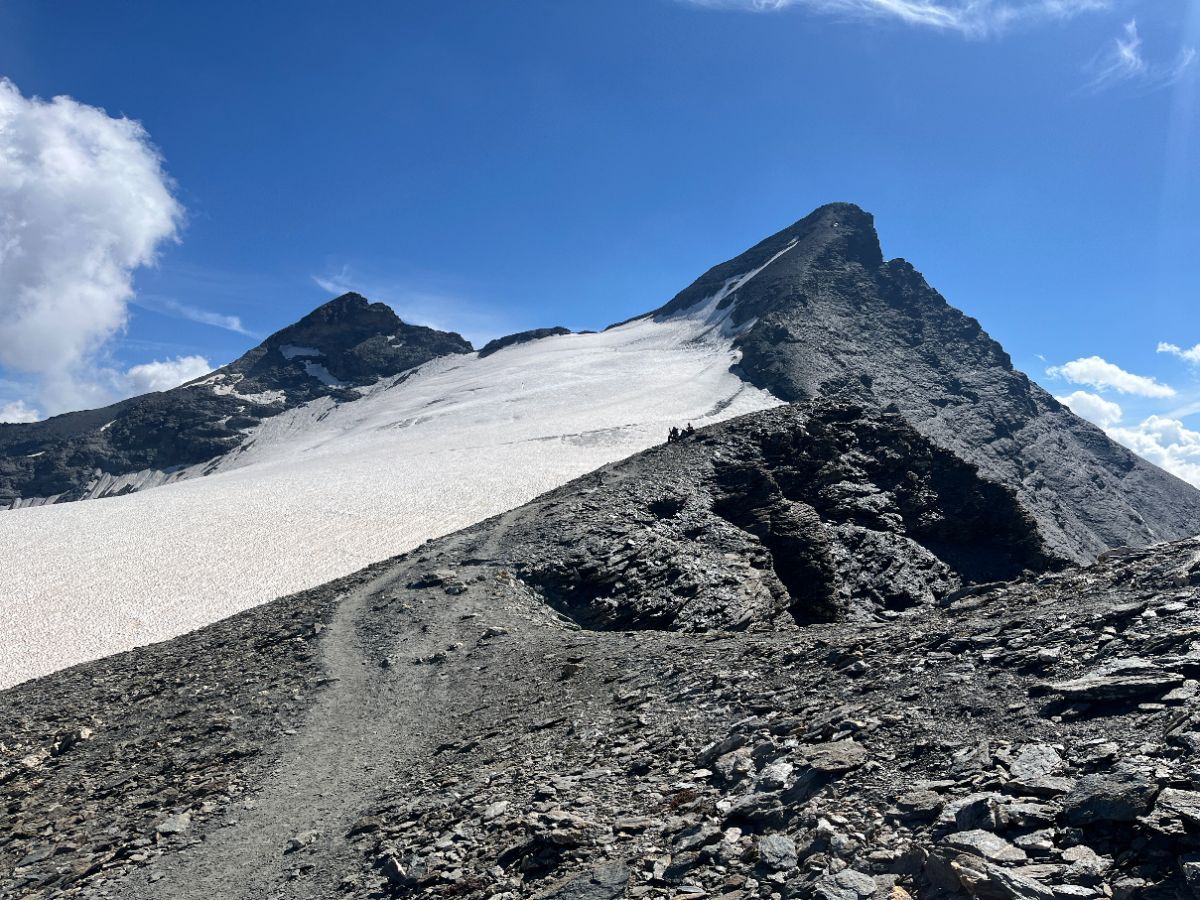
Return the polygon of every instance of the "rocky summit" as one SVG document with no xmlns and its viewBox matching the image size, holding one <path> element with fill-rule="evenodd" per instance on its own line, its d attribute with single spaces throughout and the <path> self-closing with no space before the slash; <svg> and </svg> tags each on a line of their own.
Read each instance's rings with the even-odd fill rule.
<svg viewBox="0 0 1200 900">
<path fill-rule="evenodd" d="M 726 289 L 721 302 L 740 331 L 735 343 L 742 351 L 742 376 L 787 401 L 836 396 L 876 405 L 895 404 L 916 428 L 936 443 L 978 466 L 985 477 L 1012 487 L 1041 525 L 1047 540 L 1059 551 L 1082 562 L 1115 545 L 1140 545 L 1192 535 L 1200 518 L 1200 493 L 1113 442 L 1098 428 L 1074 415 L 1012 365 L 1009 355 L 975 320 L 949 305 L 906 259 L 885 260 L 871 216 L 855 205 L 829 204 L 704 275 L 656 313 L 661 316 L 675 315 Z M 746 272 L 758 273 L 743 285 L 736 283 Z"/>
<path fill-rule="evenodd" d="M 1193 897 L 1200 871 L 1200 540 L 1111 552 L 1084 568 L 1058 557 L 1018 495 L 928 441 L 900 412 L 819 400 L 715 425 L 584 477 L 525 506 L 318 589 L 275 601 L 183 637 L 25 683 L 0 695 L 1 895 L 17 897 L 160 898 L 472 897 L 892 900 L 933 897 L 1026 900 Z"/>
</svg>

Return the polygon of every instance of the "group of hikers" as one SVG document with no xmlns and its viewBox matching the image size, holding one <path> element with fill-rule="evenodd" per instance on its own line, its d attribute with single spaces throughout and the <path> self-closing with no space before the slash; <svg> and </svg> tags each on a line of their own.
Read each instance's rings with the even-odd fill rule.
<svg viewBox="0 0 1200 900">
<path fill-rule="evenodd" d="M 682 430 L 677 427 L 673 426 L 669 429 L 668 436 L 668 443 L 674 443 L 679 441 L 688 436 L 692 435 L 696 431 L 690 422 Z"/>
</svg>

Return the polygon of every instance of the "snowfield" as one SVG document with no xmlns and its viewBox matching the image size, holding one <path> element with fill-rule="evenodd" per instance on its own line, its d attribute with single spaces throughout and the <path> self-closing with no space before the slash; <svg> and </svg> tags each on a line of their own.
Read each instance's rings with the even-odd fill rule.
<svg viewBox="0 0 1200 900">
<path fill-rule="evenodd" d="M 481 360 L 474 355 L 443 358 L 372 387 L 357 401 L 338 405 L 323 399 L 265 421 L 242 449 L 221 460 L 214 472 L 120 497 L 0 512 L 0 688 L 94 658 L 175 636 L 283 594 L 311 587 L 513 507 L 592 469 L 664 441 L 669 426 L 702 425 L 779 404 L 777 399 L 744 383 L 728 370 L 737 360 L 726 316 L 715 305 L 756 273 L 732 281 L 706 304 L 674 319 L 642 319 L 596 334 L 558 336 L 511 347 Z"/>
</svg>

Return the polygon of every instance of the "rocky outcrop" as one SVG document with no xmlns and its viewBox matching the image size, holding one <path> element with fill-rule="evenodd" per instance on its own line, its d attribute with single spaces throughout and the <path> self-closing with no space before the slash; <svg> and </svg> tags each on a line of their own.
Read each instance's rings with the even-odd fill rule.
<svg viewBox="0 0 1200 900">
<path fill-rule="evenodd" d="M 906 260 L 884 260 L 871 216 L 852 204 L 831 204 L 705 274 L 655 315 L 681 315 L 721 293 L 743 355 L 739 369 L 748 380 L 791 402 L 824 396 L 879 406 L 895 405 L 922 434 L 976 466 L 987 479 L 1011 487 L 1037 520 L 1051 548 L 1076 560 L 1090 560 L 1107 548 L 1181 538 L 1200 532 L 1200 492 L 1139 458 L 1072 413 L 1015 368 L 1006 352 L 969 316 L 950 306 Z M 738 287 L 739 280 L 752 271 L 758 273 Z"/>
<path fill-rule="evenodd" d="M 504 348 L 548 337 L 571 334 L 571 329 L 559 326 L 554 327 L 533 329 L 507 335 L 488 342 L 478 352 L 481 358 L 486 357 Z"/>
<path fill-rule="evenodd" d="M 250 429 L 265 419 L 325 395 L 344 402 L 358 398 L 357 388 L 405 371 L 441 355 L 471 352 L 472 346 L 460 336 L 402 322 L 390 308 L 350 292 L 327 303 L 298 322 L 278 332 L 234 362 L 180 388 L 136 397 L 102 409 L 70 413 L 31 424 L 0 424 L 0 508 L 104 496 L 163 481 L 180 469 L 205 463 L 239 446 Z"/>
<path fill-rule="evenodd" d="M 966 584 L 1008 578 L 1062 563 L 1046 551 L 1035 524 L 1006 489 L 981 479 L 973 467 L 923 438 L 896 412 L 869 411 L 854 405 L 817 402 L 753 414 L 703 431 L 615 465 L 535 501 L 521 517 L 523 528 L 510 530 L 501 562 L 543 593 L 548 603 L 587 627 L 702 630 L 759 627 L 792 627 L 813 622 L 872 617 L 935 602 Z"/>
</svg>

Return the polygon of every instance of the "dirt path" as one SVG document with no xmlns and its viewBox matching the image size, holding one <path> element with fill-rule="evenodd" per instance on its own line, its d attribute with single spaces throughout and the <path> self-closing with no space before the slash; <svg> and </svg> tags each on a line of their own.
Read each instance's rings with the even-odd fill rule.
<svg viewBox="0 0 1200 900">
<path fill-rule="evenodd" d="M 344 597 L 320 644 L 330 683 L 294 735 L 283 737 L 288 743 L 278 767 L 246 802 L 233 805 L 197 845 L 136 873 L 109 894 L 115 897 L 221 900 L 295 900 L 332 896 L 343 879 L 354 875 L 354 856 L 347 847 L 346 832 L 367 806 L 389 788 L 403 783 L 406 763 L 427 748 L 444 717 L 438 716 L 449 682 L 436 667 L 405 664 L 387 672 L 364 648 L 364 622 L 374 601 L 394 587 L 385 576 Z M 406 659 L 432 654 L 452 642 L 469 599 L 448 598 L 445 605 L 421 607 L 410 627 L 401 628 L 401 652 Z M 290 841 L 306 843 L 299 852 L 287 852 Z M 392 603 L 385 614 L 394 615 L 404 607 Z"/>
</svg>

